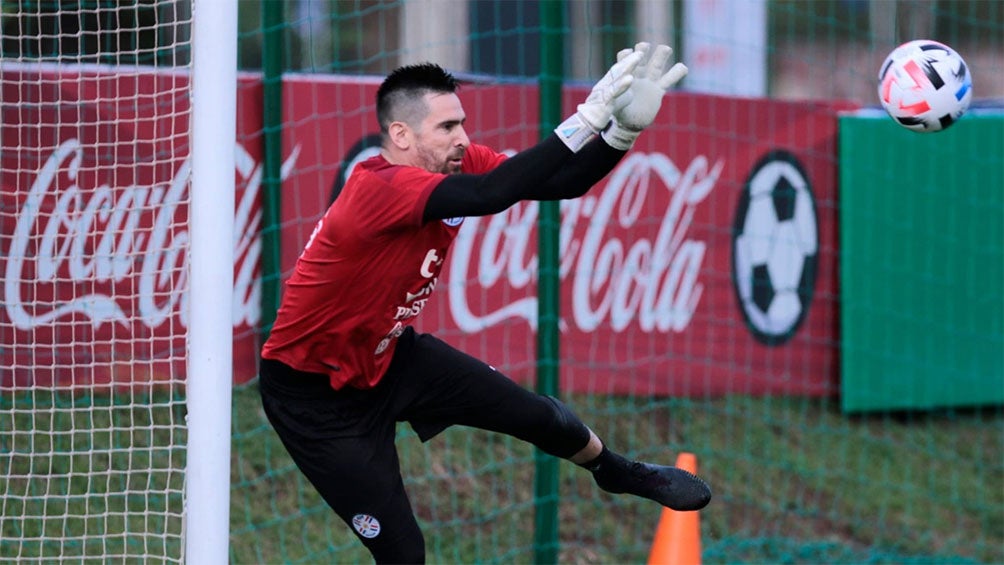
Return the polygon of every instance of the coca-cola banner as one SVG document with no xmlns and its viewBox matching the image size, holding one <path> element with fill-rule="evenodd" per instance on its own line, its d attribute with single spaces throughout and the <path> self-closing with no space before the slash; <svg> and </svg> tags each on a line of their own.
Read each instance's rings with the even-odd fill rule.
<svg viewBox="0 0 1004 565">
<path fill-rule="evenodd" d="M 139 69 L 124 70 L 97 66 L 20 65 L 7 62 L 0 70 L 0 270 L 4 275 L 3 304 L 0 310 L 0 386 L 139 386 L 185 379 L 189 235 L 188 216 L 190 162 L 188 157 L 190 96 L 188 74 Z M 254 374 L 254 327 L 259 317 L 258 273 L 260 214 L 257 194 L 260 152 L 253 133 L 260 130 L 260 89 L 256 94 L 257 78 L 241 77 L 240 134 L 236 172 L 238 180 L 234 320 L 239 377 L 245 379 Z"/>
<path fill-rule="evenodd" d="M 699 395 L 731 393 L 830 394 L 836 390 L 835 107 L 678 93 L 667 97 L 660 117 L 613 172 L 584 198 L 561 203 L 561 389 L 580 392 Z M 0 386 L 141 384 L 183 377 L 187 313 L 188 201 L 188 79 L 184 74 L 5 66 L 0 71 L 0 180 L 2 187 L 0 266 L 4 274 L 4 299 L 0 314 Z M 537 202 L 525 202 L 493 217 L 467 218 L 419 325 L 527 383 L 532 381 L 535 363 Z M 286 277 L 318 218 L 337 193 L 355 163 L 375 153 L 378 141 L 373 105 L 378 80 L 303 75 L 285 78 L 280 262 Z M 256 376 L 260 290 L 261 85 L 258 76 L 240 77 L 236 181 L 234 340 L 235 381 L 244 382 Z M 537 89 L 529 84 L 469 85 L 461 90 L 471 138 L 502 151 L 519 151 L 539 139 Z M 564 107 L 571 109 L 587 94 L 586 88 L 568 88 Z"/>
<path fill-rule="evenodd" d="M 836 284 L 835 161 L 836 106 L 679 94 L 668 97 L 659 118 L 616 169 L 584 198 L 562 202 L 561 247 L 561 386 L 564 391 L 651 394 L 775 393 L 821 395 L 836 391 Z M 521 382 L 533 380 L 535 352 L 538 203 L 525 202 L 490 218 L 467 218 L 418 326 L 497 366 Z M 283 270 L 288 273 L 314 225 L 337 192 L 354 163 L 374 154 L 379 141 L 373 103 L 377 82 L 320 81 L 303 77 L 287 81 L 284 92 L 286 149 L 297 160 L 283 186 Z M 502 151 L 517 151 L 537 141 L 538 92 L 529 85 L 471 85 L 461 90 L 470 137 Z M 584 88 L 569 88 L 564 104 L 570 110 L 589 93 Z"/>
</svg>

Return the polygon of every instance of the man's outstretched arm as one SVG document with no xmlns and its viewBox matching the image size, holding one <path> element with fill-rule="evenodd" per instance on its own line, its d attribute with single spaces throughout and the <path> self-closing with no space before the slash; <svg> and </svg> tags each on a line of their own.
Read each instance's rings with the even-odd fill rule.
<svg viewBox="0 0 1004 565">
<path fill-rule="evenodd" d="M 625 103 L 622 95 L 628 93 L 636 74 L 635 70 L 644 55 L 640 53 L 632 53 L 621 57 L 595 85 L 584 102 L 578 105 L 576 112 L 555 128 L 554 133 L 536 145 L 506 160 L 492 171 L 482 175 L 451 175 L 443 179 L 433 190 L 423 212 L 423 221 L 462 216 L 480 216 L 500 212 L 520 200 L 529 198 L 530 191 L 542 186 L 577 153 L 591 145 L 598 133 L 608 127 L 616 110 Z"/>
<path fill-rule="evenodd" d="M 556 200 L 581 196 L 615 167 L 626 152 L 612 148 L 597 137 L 575 154 L 553 134 L 540 143 L 506 160 L 491 172 L 481 175 L 468 175 L 460 174 L 447 176 L 433 190 L 426 204 L 424 215 L 424 221 L 455 217 L 482 216 L 501 212 L 521 200 Z"/>
<path fill-rule="evenodd" d="M 584 104 L 580 105 L 577 113 L 555 129 L 555 133 L 537 145 L 511 158 L 486 175 L 455 175 L 444 179 L 433 191 L 426 205 L 424 221 L 461 216 L 481 216 L 501 212 L 521 200 L 557 200 L 581 196 L 613 169 L 631 147 L 641 131 L 655 120 L 667 89 L 687 75 L 687 68 L 679 62 L 667 69 L 672 51 L 668 46 L 661 45 L 652 50 L 648 43 L 639 43 L 634 50 L 627 49 L 618 53 L 618 63 L 631 63 L 633 78 L 628 89 L 601 104 L 596 102 L 603 94 L 610 95 L 609 74 L 596 85 Z M 603 121 L 603 114 L 595 108 L 609 109 L 612 105 L 612 116 Z"/>
</svg>

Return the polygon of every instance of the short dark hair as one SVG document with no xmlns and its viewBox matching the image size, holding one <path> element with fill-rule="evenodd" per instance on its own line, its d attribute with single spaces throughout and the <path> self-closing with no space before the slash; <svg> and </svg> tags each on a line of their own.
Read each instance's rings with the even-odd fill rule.
<svg viewBox="0 0 1004 565">
<path fill-rule="evenodd" d="M 388 134 L 390 124 L 395 121 L 406 121 L 410 118 L 414 118 L 426 109 L 423 98 L 427 93 L 455 93 L 459 87 L 459 81 L 451 74 L 436 64 L 429 62 L 399 67 L 390 73 L 378 88 L 376 99 L 377 117 L 382 135 Z"/>
</svg>

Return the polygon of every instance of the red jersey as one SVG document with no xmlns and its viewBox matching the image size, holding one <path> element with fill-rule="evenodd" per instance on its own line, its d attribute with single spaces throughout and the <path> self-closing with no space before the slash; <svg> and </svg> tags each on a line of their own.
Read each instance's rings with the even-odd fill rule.
<svg viewBox="0 0 1004 565">
<path fill-rule="evenodd" d="M 421 312 L 435 287 L 446 256 L 460 228 L 463 217 L 422 223 L 425 205 L 433 189 L 446 175 L 408 166 L 392 165 L 379 155 L 357 165 L 338 196 L 316 226 L 285 286 L 274 327 L 262 350 L 262 358 L 277 360 L 297 370 L 328 375 L 332 387 L 372 388 L 385 373 L 394 352 L 396 340 L 410 321 Z M 463 173 L 480 174 L 495 169 L 506 157 L 482 145 L 470 144 L 461 163 Z"/>
</svg>

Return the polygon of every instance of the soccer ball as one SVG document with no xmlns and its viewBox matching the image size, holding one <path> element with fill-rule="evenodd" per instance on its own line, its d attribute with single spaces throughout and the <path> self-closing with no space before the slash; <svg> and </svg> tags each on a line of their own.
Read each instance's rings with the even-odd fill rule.
<svg viewBox="0 0 1004 565">
<path fill-rule="evenodd" d="M 972 82 L 968 67 L 960 55 L 947 45 L 931 40 L 915 40 L 900 45 L 889 54 L 882 65 L 879 73 L 878 95 L 882 105 L 889 115 L 905 128 L 919 132 L 936 132 L 947 128 L 962 116 L 968 108 L 972 97 Z"/>
<path fill-rule="evenodd" d="M 781 345 L 793 337 L 811 306 L 817 272 L 819 249 L 817 213 L 809 179 L 797 159 L 788 152 L 773 151 L 755 165 L 739 201 L 733 227 L 733 282 L 736 295 L 748 327 L 755 338 L 762 343 L 773 346 Z"/>
</svg>

